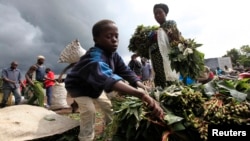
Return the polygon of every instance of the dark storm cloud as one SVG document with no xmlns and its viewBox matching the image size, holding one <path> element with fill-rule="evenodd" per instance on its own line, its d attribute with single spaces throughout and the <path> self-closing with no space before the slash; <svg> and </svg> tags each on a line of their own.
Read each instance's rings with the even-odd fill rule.
<svg viewBox="0 0 250 141">
<path fill-rule="evenodd" d="M 31 64 L 35 64 L 37 55 L 44 55 L 46 58 L 46 66 L 52 68 L 57 74 L 68 64 L 57 63 L 59 55 L 63 48 L 73 40 L 78 38 L 83 48 L 87 49 L 93 45 L 93 42 L 91 32 L 92 25 L 100 19 L 111 19 L 115 21 L 118 21 L 117 24 L 122 26 L 125 24 L 129 26 L 128 19 L 124 18 L 122 14 L 128 9 L 126 2 L 115 2 L 111 0 L 96 1 L 94 0 L 51 0 L 47 1 L 43 0 L 4 0 L 0 2 L 0 11 L 1 15 L 0 22 L 0 68 L 8 67 L 11 61 L 16 60 L 20 63 L 19 68 L 25 72 Z M 127 48 L 128 40 L 132 33 L 125 33 L 129 29 L 119 29 L 120 33 L 120 45 L 118 51 L 125 56 L 129 56 L 129 52 Z"/>
</svg>

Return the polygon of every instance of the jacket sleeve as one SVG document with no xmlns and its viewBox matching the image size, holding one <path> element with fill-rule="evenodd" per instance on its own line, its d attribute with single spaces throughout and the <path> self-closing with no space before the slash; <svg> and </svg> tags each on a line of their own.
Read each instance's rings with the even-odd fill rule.
<svg viewBox="0 0 250 141">
<path fill-rule="evenodd" d="M 115 71 L 114 73 L 118 74 L 120 76 L 125 80 L 128 82 L 129 82 L 130 85 L 136 87 L 136 83 L 137 81 L 141 81 L 137 76 L 134 71 L 131 70 L 128 65 L 126 65 L 121 57 L 121 56 L 118 55 L 114 58 L 116 58 L 114 64 L 115 62 Z"/>
<path fill-rule="evenodd" d="M 113 72 L 112 68 L 100 57 L 101 55 L 97 53 L 98 54 L 91 54 L 90 57 L 87 57 L 88 59 L 84 60 L 83 60 L 82 64 L 80 64 L 78 65 L 82 67 L 79 69 L 79 73 L 82 78 L 82 80 L 87 81 L 83 83 L 87 83 L 92 86 L 91 87 L 97 91 L 100 91 L 104 89 L 105 91 L 110 92 L 112 89 L 113 84 L 117 82 L 118 81 L 122 80 L 122 77 L 121 77 Z M 90 59 L 88 58 L 92 58 Z"/>
</svg>

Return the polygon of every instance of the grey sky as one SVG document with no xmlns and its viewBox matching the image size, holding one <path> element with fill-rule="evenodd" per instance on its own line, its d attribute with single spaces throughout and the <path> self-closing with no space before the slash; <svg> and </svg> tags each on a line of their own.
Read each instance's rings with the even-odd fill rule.
<svg viewBox="0 0 250 141">
<path fill-rule="evenodd" d="M 124 11 L 126 7 L 126 3 L 121 2 L 112 5 L 112 0 L 99 1 L 87 0 L 74 0 L 70 1 L 66 0 L 5 0 L 0 2 L 0 11 L 1 15 L 0 22 L 0 46 L 1 50 L 0 55 L 0 68 L 8 67 L 12 60 L 16 60 L 20 63 L 19 68 L 26 71 L 30 65 L 36 62 L 36 55 L 44 55 L 46 58 L 46 66 L 51 67 L 58 74 L 67 64 L 57 63 L 59 55 L 63 48 L 73 40 L 78 39 L 83 47 L 83 48 L 87 49 L 93 45 L 91 30 L 93 24 L 101 19 L 107 18 L 116 21 L 119 16 L 119 11 Z M 122 46 L 124 36 L 128 36 L 132 34 L 121 32 L 120 33 L 120 43 L 119 52 L 128 53 L 126 45 Z"/>
<path fill-rule="evenodd" d="M 229 50 L 233 48 L 238 48 L 243 45 L 250 45 L 250 21 L 245 17 L 250 11 L 247 0 L 236 1 L 220 0 L 200 1 L 202 0 L 190 0 L 186 1 L 180 0 L 169 1 L 163 0 L 0 0 L 0 69 L 10 66 L 11 61 L 16 60 L 19 62 L 19 67 L 22 71 L 26 72 L 29 66 L 35 63 L 37 55 L 43 55 L 47 58 L 45 64 L 58 74 L 67 64 L 57 63 L 60 52 L 73 40 L 78 38 L 83 48 L 87 49 L 93 46 L 93 42 L 91 32 L 92 25 L 102 19 L 110 19 L 115 21 L 119 28 L 119 36 L 120 42 L 118 51 L 125 61 L 128 62 L 132 53 L 128 51 L 129 40 L 137 26 L 142 24 L 147 25 L 158 25 L 154 19 L 152 9 L 154 4 L 163 2 L 168 5 L 170 10 L 167 19 L 175 20 L 179 29 L 186 38 L 194 38 L 199 43 L 204 45 L 199 49 L 205 53 L 205 58 L 216 57 L 220 57 L 225 54 Z"/>
</svg>

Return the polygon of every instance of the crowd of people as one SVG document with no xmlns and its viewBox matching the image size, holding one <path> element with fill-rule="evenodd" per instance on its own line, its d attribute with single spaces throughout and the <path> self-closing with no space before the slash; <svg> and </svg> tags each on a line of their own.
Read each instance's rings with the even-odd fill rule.
<svg viewBox="0 0 250 141">
<path fill-rule="evenodd" d="M 51 105 L 52 87 L 54 86 L 55 82 L 55 75 L 53 71 L 49 68 L 44 65 L 45 57 L 41 55 L 37 56 L 37 62 L 29 67 L 25 74 L 25 78 L 23 81 L 22 78 L 21 70 L 17 68 L 18 66 L 18 62 L 16 61 L 11 62 L 10 67 L 7 67 L 2 70 L 2 75 L 1 77 L 3 81 L 2 88 L 3 97 L 2 98 L 1 105 L 0 103 L 1 108 L 5 107 L 8 100 L 12 93 L 14 96 L 15 105 L 17 105 L 21 104 L 21 99 L 22 101 L 21 95 L 23 95 L 27 101 L 27 104 L 40 106 L 43 107 L 49 108 Z M 45 95 L 47 100 L 45 103 Z"/>
<path fill-rule="evenodd" d="M 128 64 L 128 65 L 131 70 L 135 72 L 139 79 L 140 78 L 143 82 L 148 81 L 152 81 L 153 79 L 153 70 L 151 65 L 148 59 L 144 57 L 140 57 L 141 61 L 138 60 L 138 56 L 137 54 L 133 54 L 131 57 L 131 59 Z"/>
</svg>

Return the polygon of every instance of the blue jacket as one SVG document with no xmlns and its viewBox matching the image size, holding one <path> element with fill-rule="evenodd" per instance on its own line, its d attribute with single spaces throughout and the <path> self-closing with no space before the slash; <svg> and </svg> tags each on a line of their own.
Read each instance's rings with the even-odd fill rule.
<svg viewBox="0 0 250 141">
<path fill-rule="evenodd" d="M 94 98 L 98 98 L 104 89 L 107 93 L 112 91 L 112 87 L 116 82 L 124 79 L 131 85 L 135 87 L 136 86 L 136 82 L 140 80 L 136 75 L 124 62 L 120 55 L 116 52 L 112 53 L 108 53 L 103 50 L 99 47 L 96 46 L 89 49 L 80 59 L 74 66 L 68 74 L 65 80 L 65 87 L 72 97 L 87 96 Z"/>
</svg>

